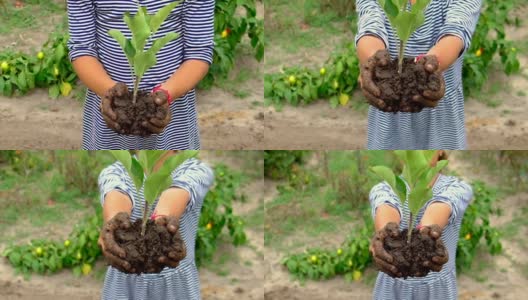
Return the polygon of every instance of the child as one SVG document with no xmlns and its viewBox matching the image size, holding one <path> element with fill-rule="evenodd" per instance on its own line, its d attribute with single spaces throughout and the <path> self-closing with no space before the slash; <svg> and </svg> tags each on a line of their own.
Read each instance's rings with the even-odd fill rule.
<svg viewBox="0 0 528 300">
<path fill-rule="evenodd" d="M 362 69 L 360 78 L 363 92 L 370 103 L 374 106 L 369 108 L 367 149 L 466 149 L 466 142 L 464 112 L 464 100 L 462 82 L 462 74 L 463 54 L 468 48 L 479 17 L 482 0 L 431 0 L 425 11 L 425 23 L 412 34 L 405 48 L 405 57 L 423 57 L 417 61 L 426 65 L 426 70 L 431 73 L 437 72 L 442 73 L 445 79 L 445 91 L 436 94 L 426 91 L 421 95 L 417 95 L 412 99 L 426 107 L 421 112 L 415 113 L 404 112 L 390 113 L 378 97 L 380 93 L 379 88 L 372 83 L 371 72 L 364 72 L 370 62 L 375 60 L 375 53 L 379 50 L 387 49 L 393 59 L 399 55 L 399 39 L 380 6 L 378 0 L 356 0 L 359 18 L 356 39 L 357 50 Z"/>
<path fill-rule="evenodd" d="M 378 275 L 374 290 L 373 299 L 378 300 L 453 300 L 457 299 L 456 270 L 456 251 L 461 223 L 465 210 L 472 198 L 472 189 L 470 185 L 454 177 L 440 174 L 433 181 L 433 198 L 429 199 L 416 217 L 415 222 L 420 229 L 420 233 L 428 235 L 434 240 L 441 238 L 446 248 L 439 252 L 431 261 L 427 262 L 433 271 L 424 277 L 395 278 L 398 274 L 397 269 L 392 265 L 393 257 L 383 249 L 383 240 L 387 235 L 385 228 L 391 233 L 408 227 L 409 209 L 407 203 L 402 206 L 395 193 L 387 183 L 383 182 L 373 187 L 370 194 L 370 200 L 377 233 L 372 241 L 370 248 L 376 264 L 381 270 Z M 443 151 L 438 151 L 432 161 L 432 166 L 442 157 Z"/>
<path fill-rule="evenodd" d="M 134 78 L 125 55 L 115 40 L 108 35 L 109 29 L 119 29 L 130 39 L 131 33 L 123 19 L 125 12 L 135 13 L 138 8 L 138 1 L 83 0 L 79 1 L 67 1 L 70 37 L 69 44 L 69 54 L 75 70 L 81 80 L 89 88 L 84 108 L 82 149 L 176 149 L 183 150 L 200 148 L 195 93 L 194 88 L 207 73 L 213 57 L 214 16 L 215 0 L 185 0 L 174 9 L 158 31 L 152 38 L 156 39 L 170 32 L 176 32 L 180 34 L 179 38 L 163 47 L 157 55 L 157 64 L 146 73 L 139 86 L 140 90 L 153 91 L 150 98 L 159 105 L 169 107 L 172 119 L 154 119 L 144 125 L 152 131 L 158 133 L 146 138 L 142 137 L 116 134 L 111 128 L 119 130 L 115 114 L 110 105 L 114 97 L 132 88 Z M 158 1 L 148 0 L 140 2 L 141 6 L 146 6 L 149 14 L 155 13 L 161 8 L 174 1 L 166 0 Z M 144 49 L 148 49 L 153 42 L 149 41 Z"/>
<path fill-rule="evenodd" d="M 124 250 L 116 244 L 113 234 L 115 229 L 130 226 L 130 222 L 142 217 L 142 212 L 145 202 L 143 195 L 143 190 L 137 192 L 131 179 L 121 163 L 117 162 L 104 169 L 99 176 L 99 186 L 103 208 L 104 226 L 99 242 L 105 256 L 114 265 L 121 266 L 117 268 L 110 266 L 106 274 L 102 295 L 102 299 L 138 299 L 161 300 L 180 299 L 193 300 L 200 299 L 200 289 L 198 273 L 194 256 L 195 242 L 203 199 L 213 182 L 213 174 L 211 169 L 203 163 L 195 159 L 189 159 L 172 172 L 173 186 L 166 190 L 153 205 L 155 222 L 164 226 L 171 232 L 179 231 L 186 246 L 186 257 L 180 261 L 171 261 L 172 256 L 157 258 L 168 264 L 172 268 L 167 267 L 157 274 L 128 274 L 122 271 L 134 271 L 128 263 L 120 258 L 124 256 Z"/>
</svg>

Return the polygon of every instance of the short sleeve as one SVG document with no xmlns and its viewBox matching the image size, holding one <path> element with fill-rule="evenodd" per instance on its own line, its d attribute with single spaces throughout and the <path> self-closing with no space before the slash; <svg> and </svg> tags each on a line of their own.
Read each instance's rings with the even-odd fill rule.
<svg viewBox="0 0 528 300">
<path fill-rule="evenodd" d="M 98 179 L 98 183 L 100 195 L 100 202 L 102 206 L 104 203 L 106 194 L 110 192 L 115 190 L 120 192 L 126 195 L 131 199 L 133 208 L 135 205 L 134 193 L 131 186 L 127 182 L 127 178 L 128 176 L 122 165 L 119 163 L 114 163 L 103 170 L 100 174 Z"/>
<path fill-rule="evenodd" d="M 358 15 L 358 32 L 355 38 L 356 47 L 358 42 L 363 36 L 370 35 L 376 36 L 383 40 L 387 49 L 389 45 L 387 30 L 385 24 L 385 17 L 384 13 L 377 0 L 356 0 L 356 8 Z"/>
<path fill-rule="evenodd" d="M 204 198 L 214 181 L 214 174 L 211 168 L 206 164 L 196 159 L 190 159 L 185 162 L 173 172 L 173 182 L 172 186 L 186 190 L 191 197 L 187 206 L 187 210 L 190 210 L 196 207 L 201 207 Z"/>
<path fill-rule="evenodd" d="M 214 20 L 215 0 L 190 0 L 184 2 L 184 27 L 183 31 L 184 47 L 184 61 L 189 60 L 201 60 L 206 62 L 211 65 L 213 61 L 214 35 Z"/>
<path fill-rule="evenodd" d="M 451 2 L 447 8 L 447 13 L 445 22 L 441 30 L 436 43 L 442 38 L 447 35 L 451 35 L 459 37 L 463 41 L 464 47 L 461 55 L 468 49 L 479 18 L 483 0 L 451 0 Z"/>
<path fill-rule="evenodd" d="M 439 202 L 447 204 L 451 207 L 451 214 L 449 218 L 449 223 L 451 224 L 456 220 L 462 218 L 467 207 L 471 201 L 473 197 L 473 191 L 471 186 L 465 182 L 461 180 L 457 179 L 452 179 L 450 183 L 440 189 L 438 193 L 433 194 L 433 197 L 431 201 L 429 201 L 425 209 L 432 203 Z"/>
<path fill-rule="evenodd" d="M 369 199 L 371 207 L 371 213 L 373 218 L 375 217 L 377 208 L 381 205 L 386 204 L 391 206 L 398 210 L 401 218 L 402 212 L 401 203 L 398 197 L 391 188 L 385 181 L 374 186 L 371 190 L 369 195 Z"/>
<path fill-rule="evenodd" d="M 70 60 L 73 61 L 79 57 L 84 56 L 90 56 L 98 58 L 96 42 L 96 26 L 94 1 L 82 0 L 75 1 L 69 0 L 67 2 L 69 33 L 68 47 Z"/>
</svg>

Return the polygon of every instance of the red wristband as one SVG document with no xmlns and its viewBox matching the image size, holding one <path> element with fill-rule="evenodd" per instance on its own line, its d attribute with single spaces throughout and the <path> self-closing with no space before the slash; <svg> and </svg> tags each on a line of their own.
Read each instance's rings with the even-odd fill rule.
<svg viewBox="0 0 528 300">
<path fill-rule="evenodd" d="M 156 212 L 154 212 L 151 216 L 151 220 L 155 220 L 160 217 L 167 217 L 167 215 L 156 214 L 158 213 Z"/>
<path fill-rule="evenodd" d="M 416 57 L 415 58 L 414 62 L 416 63 L 421 59 L 426 56 L 428 55 L 426 54 L 421 54 Z M 435 55 L 437 59 L 438 63 L 438 66 L 440 66 L 440 61 L 438 57 L 438 56 Z"/>
<path fill-rule="evenodd" d="M 167 99 L 169 106 L 172 102 L 172 98 L 168 90 L 162 88 L 161 84 L 153 88 L 152 93 L 155 93 L 159 91 L 164 92 L 167 97 Z"/>
</svg>

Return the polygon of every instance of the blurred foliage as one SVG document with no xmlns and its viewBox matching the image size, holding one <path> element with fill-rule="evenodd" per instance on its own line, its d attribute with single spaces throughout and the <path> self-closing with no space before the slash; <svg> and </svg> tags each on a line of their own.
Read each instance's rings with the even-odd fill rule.
<svg viewBox="0 0 528 300">
<path fill-rule="evenodd" d="M 265 150 L 264 157 L 264 168 L 265 176 L 274 179 L 281 179 L 288 178 L 292 171 L 295 171 L 296 166 L 304 163 L 305 156 L 311 151 L 297 150 L 292 151 L 276 150 Z"/>
</svg>

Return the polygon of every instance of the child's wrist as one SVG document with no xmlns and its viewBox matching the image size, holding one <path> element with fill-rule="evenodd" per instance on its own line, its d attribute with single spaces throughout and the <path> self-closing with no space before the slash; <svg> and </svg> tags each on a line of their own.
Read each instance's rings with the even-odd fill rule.
<svg viewBox="0 0 528 300">
<path fill-rule="evenodd" d="M 162 84 L 158 84 L 152 91 L 152 93 L 161 92 L 165 94 L 167 98 L 167 101 L 170 106 L 171 102 L 172 104 L 173 98 L 168 88 L 167 88 Z"/>
</svg>

